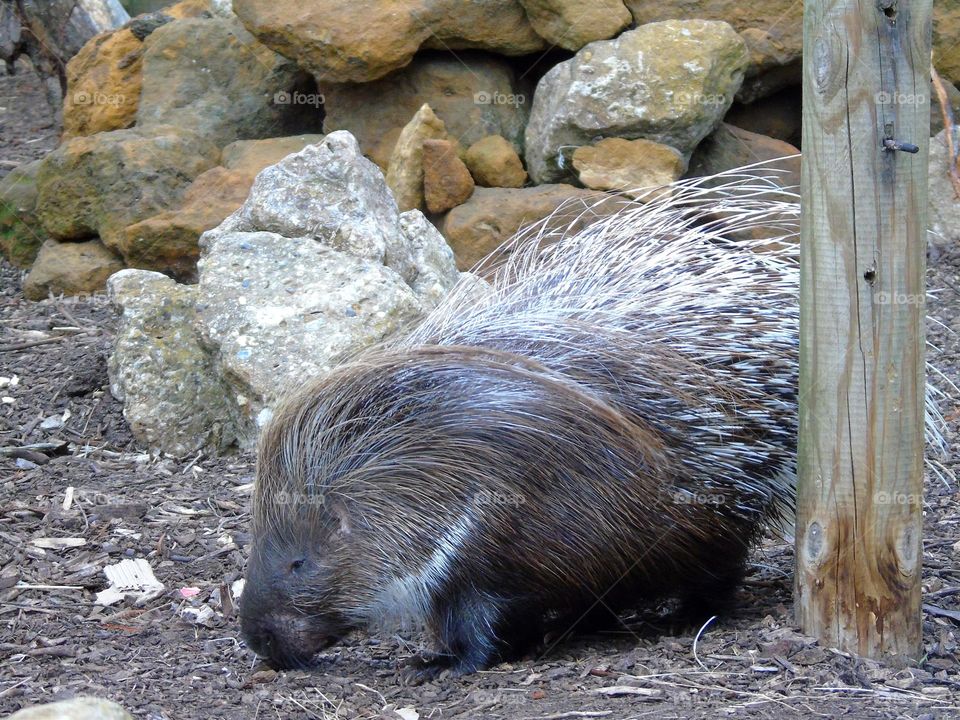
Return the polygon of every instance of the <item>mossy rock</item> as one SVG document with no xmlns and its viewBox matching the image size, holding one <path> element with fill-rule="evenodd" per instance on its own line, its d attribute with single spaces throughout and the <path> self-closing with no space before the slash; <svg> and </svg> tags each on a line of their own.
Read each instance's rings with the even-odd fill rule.
<svg viewBox="0 0 960 720">
<path fill-rule="evenodd" d="M 15 266 L 26 269 L 32 265 L 44 240 L 45 235 L 35 213 L 37 200 L 36 175 L 40 160 L 17 167 L 0 180 L 0 253 Z"/>
</svg>

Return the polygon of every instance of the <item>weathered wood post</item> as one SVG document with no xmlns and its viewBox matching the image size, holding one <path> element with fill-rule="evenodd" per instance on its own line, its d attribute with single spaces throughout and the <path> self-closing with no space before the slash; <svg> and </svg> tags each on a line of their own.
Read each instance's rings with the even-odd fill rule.
<svg viewBox="0 0 960 720">
<path fill-rule="evenodd" d="M 931 24 L 931 0 L 806 0 L 804 18 L 803 129 L 801 252 L 801 345 L 799 491 L 796 536 L 796 615 L 803 630 L 829 645 L 865 656 L 890 659 L 918 658 L 921 646 L 921 551 L 924 418 L 924 289 L 927 205 Z"/>
</svg>

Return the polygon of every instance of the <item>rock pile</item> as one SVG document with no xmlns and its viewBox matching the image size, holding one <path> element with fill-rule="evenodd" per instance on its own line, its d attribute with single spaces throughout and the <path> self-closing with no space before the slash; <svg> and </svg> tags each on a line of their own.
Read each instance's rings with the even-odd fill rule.
<svg viewBox="0 0 960 720">
<path fill-rule="evenodd" d="M 283 385 L 325 370 L 340 352 L 384 336 L 429 307 L 466 271 L 521 227 L 561 211 L 552 221 L 586 223 L 616 209 L 618 196 L 637 196 L 636 190 L 796 153 L 800 123 L 801 7 L 785 0 L 747 6 L 728 0 L 590 0 L 490 0 L 476 4 L 444 0 L 367 0 L 359 4 L 324 0 L 184 0 L 94 37 L 69 61 L 61 146 L 41 161 L 16 168 L 0 181 L 0 251 L 19 267 L 30 268 L 25 290 L 30 296 L 97 291 L 106 283 L 125 320 L 112 366 L 114 392 L 125 400 L 130 422 L 144 444 L 176 453 L 249 442 Z M 960 60 L 949 29 L 960 23 L 960 4 L 940 3 L 935 12 L 935 58 L 953 104 L 959 104 Z M 941 237 L 953 237 L 951 199 L 930 189 L 943 207 L 933 213 Z M 799 162 L 783 160 L 784 184 L 799 182 Z"/>
</svg>

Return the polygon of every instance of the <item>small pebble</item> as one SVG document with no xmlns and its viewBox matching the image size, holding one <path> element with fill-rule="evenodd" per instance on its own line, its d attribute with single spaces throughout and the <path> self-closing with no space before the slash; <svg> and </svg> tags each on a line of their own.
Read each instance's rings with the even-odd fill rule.
<svg viewBox="0 0 960 720">
<path fill-rule="evenodd" d="M 51 416 L 44 418 L 40 424 L 40 429 L 45 430 L 52 430 L 62 428 L 64 424 L 63 420 L 60 416 L 52 415 Z"/>
</svg>

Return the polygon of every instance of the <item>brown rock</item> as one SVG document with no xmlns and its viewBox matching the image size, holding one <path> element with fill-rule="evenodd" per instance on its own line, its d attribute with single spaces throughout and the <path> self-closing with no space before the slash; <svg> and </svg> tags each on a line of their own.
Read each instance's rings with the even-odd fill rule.
<svg viewBox="0 0 960 720">
<path fill-rule="evenodd" d="M 371 147 L 370 146 L 365 154 L 371 160 L 386 174 L 389 168 L 390 160 L 391 156 L 403 129 L 402 127 L 396 127 L 389 130 Z"/>
<path fill-rule="evenodd" d="M 43 242 L 45 234 L 36 215 L 37 195 L 36 178 L 42 159 L 16 167 L 0 180 L 0 253 L 12 264 L 21 268 L 29 268 L 34 261 Z"/>
<path fill-rule="evenodd" d="M 441 231 L 455 252 L 458 269 L 468 270 L 489 255 L 522 228 L 550 216 L 548 227 L 554 229 L 563 228 L 565 232 L 573 233 L 587 226 L 593 221 L 613 212 L 623 204 L 612 197 L 564 184 L 553 184 L 516 189 L 478 187 L 468 201 L 452 209 L 444 218 Z M 485 273 L 497 264 L 495 259 L 483 268 Z"/>
<path fill-rule="evenodd" d="M 180 280 L 189 282 L 196 280 L 196 263 L 199 257 L 198 241 L 202 233 L 217 226 L 242 205 L 258 172 L 309 145 L 323 140 L 321 135 L 303 135 L 250 141 L 236 141 L 222 150 L 222 167 L 218 166 L 203 173 L 186 189 L 181 208 L 167 211 L 126 227 L 118 247 L 130 266 L 167 273 Z"/>
<path fill-rule="evenodd" d="M 102 291 L 110 275 L 124 268 L 124 263 L 98 240 L 73 243 L 64 243 L 48 240 L 43 245 L 23 285 L 24 295 L 30 300 L 40 300 L 47 297 L 49 293 L 71 295 Z"/>
<path fill-rule="evenodd" d="M 163 25 L 150 34 L 144 43 L 141 96 L 136 121 L 138 128 L 172 125 L 187 128 L 221 146 L 238 139 L 259 138 L 290 134 L 320 124 L 319 94 L 300 92 L 310 80 L 294 63 L 274 52 L 251 36 L 236 18 L 187 18 Z"/>
<path fill-rule="evenodd" d="M 785 174 L 778 175 L 783 186 L 800 186 L 800 159 L 797 148 L 788 143 L 723 123 L 718 129 L 704 140 L 692 155 L 688 176 L 695 177 L 710 175 L 764 161 L 783 159 L 782 161 L 765 166 L 781 169 Z M 757 172 L 767 176 L 771 173 L 760 168 Z"/>
<path fill-rule="evenodd" d="M 573 153 L 573 164 L 578 173 L 579 180 L 590 189 L 629 191 L 666 185 L 680 178 L 684 171 L 684 159 L 681 153 L 672 147 L 644 139 L 628 140 L 620 138 L 607 138 L 594 145 L 580 147 Z"/>
<path fill-rule="evenodd" d="M 774 181 L 782 187 L 798 190 L 800 181 L 800 159 L 797 148 L 785 142 L 747 131 L 725 123 L 712 134 L 706 138 L 696 150 L 691 160 L 689 176 L 696 177 L 714 174 L 764 161 L 774 161 L 743 173 L 752 173 L 764 178 L 764 182 Z M 745 239 L 763 240 L 781 236 L 784 231 L 772 221 L 768 227 L 757 227 L 733 233 L 734 237 Z M 778 192 L 770 192 L 771 199 L 783 201 L 787 199 Z M 776 250 L 784 244 L 778 241 L 757 248 L 769 247 Z M 792 224 L 796 218 L 787 217 L 783 219 Z"/>
<path fill-rule="evenodd" d="M 67 64 L 67 78 L 68 84 L 63 110 L 64 138 L 130 127 L 135 122 L 142 82 L 142 43 L 127 27 L 99 34 L 90 40 Z"/>
<path fill-rule="evenodd" d="M 308 134 L 255 140 L 243 140 L 234 142 L 223 148 L 221 155 L 221 164 L 231 170 L 236 170 L 254 176 L 261 170 L 266 167 L 277 163 L 288 155 L 299 151 L 308 145 L 321 142 L 324 136 L 319 134 Z"/>
<path fill-rule="evenodd" d="M 945 131 L 941 131 L 937 136 L 931 138 L 929 148 L 929 170 L 928 193 L 930 231 L 927 236 L 931 247 L 931 251 L 934 258 L 946 249 L 960 247 L 960 202 L 950 178 L 950 155 L 946 140 Z"/>
<path fill-rule="evenodd" d="M 530 22 L 537 33 L 554 45 L 570 50 L 576 51 L 589 42 L 612 38 L 631 23 L 631 14 L 620 0 L 592 0 L 588 3 L 581 0 L 519 0 L 524 7 Z"/>
<path fill-rule="evenodd" d="M 467 201 L 474 191 L 474 182 L 468 169 L 457 155 L 456 146 L 448 140 L 426 140 L 423 144 L 424 190 L 427 210 L 432 213 L 442 213 Z"/>
<path fill-rule="evenodd" d="M 67 138 L 129 127 L 134 124 L 139 104 L 142 84 L 142 65 L 143 43 L 129 25 L 98 34 L 87 42 L 81 50 L 68 62 L 66 70 L 68 84 L 63 109 L 63 138 Z M 210 12 L 211 6 L 210 0 L 185 0 L 163 10 L 162 16 L 168 19 L 179 19 L 201 16 Z"/>
<path fill-rule="evenodd" d="M 167 273 L 182 281 L 195 281 L 197 261 L 199 257 L 198 239 L 202 233 L 217 226 L 229 215 L 242 205 L 253 182 L 254 174 L 218 167 L 203 172 L 187 189 L 182 206 L 175 210 L 163 212 L 125 228 L 117 247 L 130 266 Z"/>
<path fill-rule="evenodd" d="M 802 50 L 802 4 L 793 0 L 768 0 L 764 2 L 744 3 L 738 0 L 661 0 L 652 3 L 648 0 L 624 0 L 638 26 L 663 20 L 696 18 L 704 20 L 719 20 L 727 22 L 742 36 L 749 50 L 750 61 L 744 82 L 738 92 L 737 99 L 750 100 L 772 93 L 787 85 L 796 84 L 800 81 L 800 61 Z"/>
<path fill-rule="evenodd" d="M 542 49 L 547 45 L 532 29 L 518 0 L 486 0 L 482 2 L 463 2 L 459 0 L 359 0 L 352 2 L 337 0 L 234 0 L 233 9 L 249 30 L 263 42 L 310 72 L 322 83 L 369 82 L 407 65 L 421 47 L 448 50 L 473 48 L 490 50 L 505 55 L 525 55 Z"/>
<path fill-rule="evenodd" d="M 503 59 L 465 52 L 457 57 L 443 56 L 418 57 L 407 67 L 381 80 L 365 84 L 325 84 L 322 89 L 325 101 L 324 131 L 347 130 L 356 137 L 364 154 L 382 168 L 386 167 L 400 131 L 423 104 L 428 104 L 444 122 L 450 136 L 467 146 L 488 135 L 497 134 L 504 136 L 520 150 L 523 146 L 523 136 L 533 92 L 517 79 L 509 64 Z"/>
<path fill-rule="evenodd" d="M 37 173 L 37 215 L 47 232 L 57 240 L 81 240 L 98 235 L 109 248 L 119 243 L 127 226 L 179 206 L 189 183 L 206 170 L 216 165 L 221 152 L 215 145 L 183 128 L 159 127 L 146 132 L 137 127 L 72 138 L 43 159 Z"/>
<path fill-rule="evenodd" d="M 960 43 L 956 42 L 960 34 L 960 0 L 938 0 L 933 5 L 932 39 L 933 43 L 933 55 L 935 66 L 944 79 L 955 84 L 960 83 Z"/>
<path fill-rule="evenodd" d="M 527 175 L 520 158 L 512 144 L 500 135 L 490 135 L 475 142 L 467 150 L 463 159 L 477 184 L 487 187 L 519 188 L 527 182 Z"/>
<path fill-rule="evenodd" d="M 445 139 L 447 134 L 444 123 L 434 113 L 428 105 L 423 105 L 402 131 L 392 154 L 386 179 L 387 185 L 393 193 L 400 211 L 404 212 L 413 209 L 422 209 L 424 204 L 423 186 L 424 182 L 423 155 L 423 146 L 425 141 L 431 139 Z"/>
</svg>

